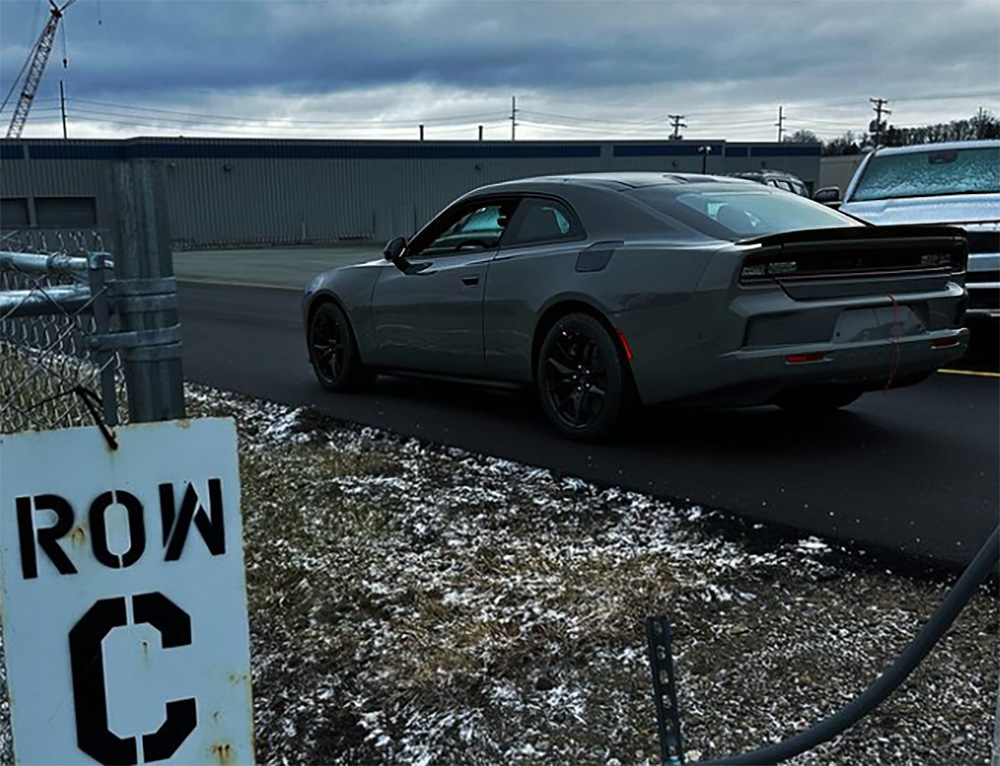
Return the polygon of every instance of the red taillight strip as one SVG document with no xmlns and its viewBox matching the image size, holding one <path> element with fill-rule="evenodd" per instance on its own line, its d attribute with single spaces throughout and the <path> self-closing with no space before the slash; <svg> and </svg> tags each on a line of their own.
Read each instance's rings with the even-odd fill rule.
<svg viewBox="0 0 1000 766">
<path fill-rule="evenodd" d="M 620 328 L 616 328 L 618 335 L 623 347 L 628 361 L 631 362 L 633 355 L 631 348 L 628 342 L 622 329 Z"/>
<path fill-rule="evenodd" d="M 811 353 L 807 354 L 796 354 L 785 356 L 785 362 L 790 364 L 823 361 L 825 358 L 825 354 L 821 353 Z"/>
<path fill-rule="evenodd" d="M 953 337 L 938 338 L 932 341 L 932 347 L 937 348 L 941 348 L 954 346 L 960 344 L 960 339 L 957 335 Z"/>
</svg>

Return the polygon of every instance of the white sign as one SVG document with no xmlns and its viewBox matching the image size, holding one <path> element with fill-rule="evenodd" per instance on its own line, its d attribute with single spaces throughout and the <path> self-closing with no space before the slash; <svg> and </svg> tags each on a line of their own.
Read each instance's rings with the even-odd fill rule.
<svg viewBox="0 0 1000 766">
<path fill-rule="evenodd" d="M 118 450 L 112 450 L 96 427 L 0 436 L 0 568 L 3 628 L 16 760 L 26 764 L 250 763 L 254 762 L 248 633 L 235 427 L 231 419 L 200 419 L 117 428 Z"/>
</svg>

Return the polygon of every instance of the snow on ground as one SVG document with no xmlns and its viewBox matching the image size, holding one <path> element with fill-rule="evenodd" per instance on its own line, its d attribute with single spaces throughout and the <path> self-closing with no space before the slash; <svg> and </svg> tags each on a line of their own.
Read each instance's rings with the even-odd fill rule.
<svg viewBox="0 0 1000 766">
<path fill-rule="evenodd" d="M 396 764 L 655 764 L 658 749 L 643 625 L 647 615 L 664 614 L 672 622 L 685 747 L 691 761 L 755 748 L 815 722 L 851 699 L 898 653 L 940 601 L 949 584 L 941 573 L 917 579 L 888 572 L 870 557 L 851 557 L 816 537 L 785 541 L 724 534 L 716 514 L 514 463 L 327 420 L 313 410 L 298 410 L 198 387 L 188 388 L 190 415 L 232 415 L 239 425 L 258 760 L 263 763 Z M 846 734 L 793 762 L 800 764 L 987 763 L 995 710 L 999 622 L 995 594 L 983 588 L 923 666 L 887 702 Z"/>
</svg>

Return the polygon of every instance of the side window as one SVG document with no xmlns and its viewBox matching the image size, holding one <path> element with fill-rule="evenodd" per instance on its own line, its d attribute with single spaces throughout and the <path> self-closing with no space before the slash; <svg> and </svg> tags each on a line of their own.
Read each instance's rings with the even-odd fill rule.
<svg viewBox="0 0 1000 766">
<path fill-rule="evenodd" d="M 498 201 L 489 204 L 477 203 L 459 208 L 442 220 L 430 236 L 430 241 L 422 247 L 418 247 L 418 252 L 425 256 L 440 256 L 496 249 L 516 206 L 514 201 Z"/>
<path fill-rule="evenodd" d="M 574 214 L 562 203 L 552 200 L 527 198 L 520 206 L 511 244 L 522 245 L 580 239 L 585 235 Z"/>
<path fill-rule="evenodd" d="M 792 186 L 786 181 L 782 180 L 778 180 L 774 182 L 776 186 L 780 189 L 791 192 L 793 191 Z"/>
</svg>

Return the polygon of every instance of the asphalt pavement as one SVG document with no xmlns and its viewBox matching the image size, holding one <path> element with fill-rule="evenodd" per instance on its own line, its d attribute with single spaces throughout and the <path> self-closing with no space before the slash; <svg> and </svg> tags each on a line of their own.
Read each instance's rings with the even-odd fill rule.
<svg viewBox="0 0 1000 766">
<path fill-rule="evenodd" d="M 300 293 L 294 290 L 184 282 L 179 286 L 186 379 L 296 406 L 312 405 L 334 417 L 542 467 L 603 484 L 619 486 L 836 539 L 853 541 L 872 550 L 892 550 L 948 564 L 965 564 L 998 522 L 1000 446 L 1000 381 L 996 376 L 996 336 L 981 332 L 977 355 L 958 373 L 941 373 L 913 388 L 867 395 L 827 420 L 804 420 L 770 407 L 743 409 L 647 409 L 617 440 L 597 445 L 563 441 L 548 429 L 531 395 L 462 385 L 382 376 L 370 393 L 337 396 L 320 389 L 309 367 L 300 316 Z"/>
</svg>

